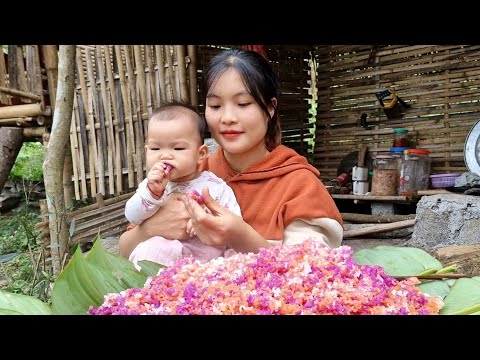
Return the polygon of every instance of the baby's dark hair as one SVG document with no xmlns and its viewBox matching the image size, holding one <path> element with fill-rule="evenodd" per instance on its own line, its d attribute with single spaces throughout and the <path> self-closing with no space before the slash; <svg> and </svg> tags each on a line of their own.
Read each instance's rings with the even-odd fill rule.
<svg viewBox="0 0 480 360">
<path fill-rule="evenodd" d="M 278 99 L 279 90 L 278 79 L 276 74 L 273 70 L 268 61 L 261 55 L 255 51 L 234 49 L 223 51 L 215 56 L 210 62 L 205 71 L 204 76 L 204 88 L 207 98 L 211 88 L 223 73 L 230 69 L 236 70 L 244 82 L 246 89 L 269 118 L 265 139 L 266 149 L 273 150 L 281 141 L 280 117 L 276 106 L 272 105 L 272 98 Z M 268 106 L 273 106 L 275 110 L 273 116 L 269 115 Z"/>
<path fill-rule="evenodd" d="M 159 107 L 152 111 L 149 121 L 156 120 L 172 120 L 177 118 L 181 115 L 192 116 L 192 115 L 196 118 L 198 126 L 198 130 L 200 138 L 202 143 L 204 142 L 206 127 L 206 123 L 204 117 L 199 113 L 198 108 L 191 104 L 180 100 L 173 100 L 175 101 L 166 102 L 162 103 Z M 193 114 L 189 113 L 193 111 Z"/>
</svg>

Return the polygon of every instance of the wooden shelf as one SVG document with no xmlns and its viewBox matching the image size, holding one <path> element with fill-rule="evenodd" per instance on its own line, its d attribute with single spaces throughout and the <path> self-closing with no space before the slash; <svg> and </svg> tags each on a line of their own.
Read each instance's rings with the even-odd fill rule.
<svg viewBox="0 0 480 360">
<path fill-rule="evenodd" d="M 406 197 L 408 196 L 382 196 L 364 195 L 342 194 L 331 194 L 332 198 L 337 199 L 352 200 L 375 201 L 399 202 L 407 202 L 412 200 L 413 199 Z"/>
<path fill-rule="evenodd" d="M 398 195 L 394 196 L 384 196 L 364 195 L 342 194 L 331 194 L 333 199 L 352 200 L 371 201 L 375 201 L 382 202 L 380 201 L 391 202 L 415 202 L 419 200 L 422 196 L 429 195 L 435 195 L 439 194 L 452 193 L 444 189 L 431 189 L 427 190 L 418 191 L 417 195 L 413 197 L 401 196 Z"/>
</svg>

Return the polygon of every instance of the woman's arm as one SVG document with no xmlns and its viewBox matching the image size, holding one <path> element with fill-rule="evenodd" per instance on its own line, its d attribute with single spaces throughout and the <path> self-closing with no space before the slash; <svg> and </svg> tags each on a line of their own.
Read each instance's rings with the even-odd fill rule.
<svg viewBox="0 0 480 360">
<path fill-rule="evenodd" d="M 122 257 L 128 258 L 133 249 L 140 243 L 154 236 L 161 236 L 170 239 L 187 240 L 189 236 L 186 231 L 187 223 L 190 217 L 181 199 L 181 193 L 173 193 L 168 196 L 163 204 L 154 215 L 147 219 L 141 224 L 136 226 L 132 229 L 127 231 L 120 236 L 119 243 L 119 250 Z"/>
<path fill-rule="evenodd" d="M 207 187 L 202 188 L 202 195 L 204 199 L 205 205 L 210 211 L 210 214 L 193 200 L 183 195 L 182 199 L 192 219 L 192 223 L 196 233 L 202 242 L 208 245 L 219 246 L 229 246 L 238 252 L 248 253 L 249 252 L 258 252 L 260 248 L 271 246 L 268 242 L 239 216 L 226 209 L 215 201 L 210 195 Z"/>
<path fill-rule="evenodd" d="M 340 246 L 343 238 L 343 226 L 337 221 L 331 218 L 323 217 L 324 218 L 308 219 L 296 219 L 285 228 L 284 233 L 284 238 L 282 243 L 285 245 L 294 245 L 302 242 L 309 238 L 313 239 L 322 243 L 329 248 L 335 248 Z"/>
</svg>

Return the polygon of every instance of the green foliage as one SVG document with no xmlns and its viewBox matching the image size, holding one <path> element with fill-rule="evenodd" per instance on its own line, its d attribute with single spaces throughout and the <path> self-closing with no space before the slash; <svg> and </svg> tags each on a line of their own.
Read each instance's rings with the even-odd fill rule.
<svg viewBox="0 0 480 360">
<path fill-rule="evenodd" d="M 123 258 L 107 252 L 103 249 L 101 242 L 98 237 L 89 253 L 85 257 L 82 253 L 79 246 L 64 271 L 59 275 L 52 292 L 52 306 L 54 314 L 87 314 L 90 306 L 98 307 L 103 303 L 105 294 L 113 292 L 119 292 L 126 289 L 136 287 L 143 287 L 149 274 L 148 271 L 154 271 L 155 267 L 149 266 L 146 273 L 137 271 L 131 262 Z"/>
<path fill-rule="evenodd" d="M 5 292 L 0 290 L 0 315 L 48 315 L 52 314 L 52 312 L 48 305 L 37 299 L 35 299 L 29 296 L 22 295 Z"/>
<path fill-rule="evenodd" d="M 45 152 L 43 144 L 36 142 L 24 142 L 17 157 L 9 176 L 9 180 L 18 180 L 39 181 L 43 179 L 43 164 Z"/>
<path fill-rule="evenodd" d="M 27 250 L 29 245 L 34 246 L 39 235 L 39 231 L 35 229 L 35 225 L 41 221 L 41 217 L 36 211 L 24 204 L 12 212 L 12 215 L 0 218 L 0 255 L 18 251 L 22 252 Z"/>
</svg>

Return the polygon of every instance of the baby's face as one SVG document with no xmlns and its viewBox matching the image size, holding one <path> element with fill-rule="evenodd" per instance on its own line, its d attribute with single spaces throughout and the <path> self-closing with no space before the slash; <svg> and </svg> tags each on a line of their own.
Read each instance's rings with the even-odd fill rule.
<svg viewBox="0 0 480 360">
<path fill-rule="evenodd" d="M 156 120 L 149 123 L 147 143 L 145 147 L 146 151 L 146 163 L 148 172 L 154 164 L 158 162 L 168 163 L 172 166 L 170 178 L 172 180 L 185 181 L 190 180 L 190 177 L 196 173 L 198 163 L 201 159 L 201 142 L 196 122 L 189 117 L 184 116 L 171 120 Z"/>
</svg>

